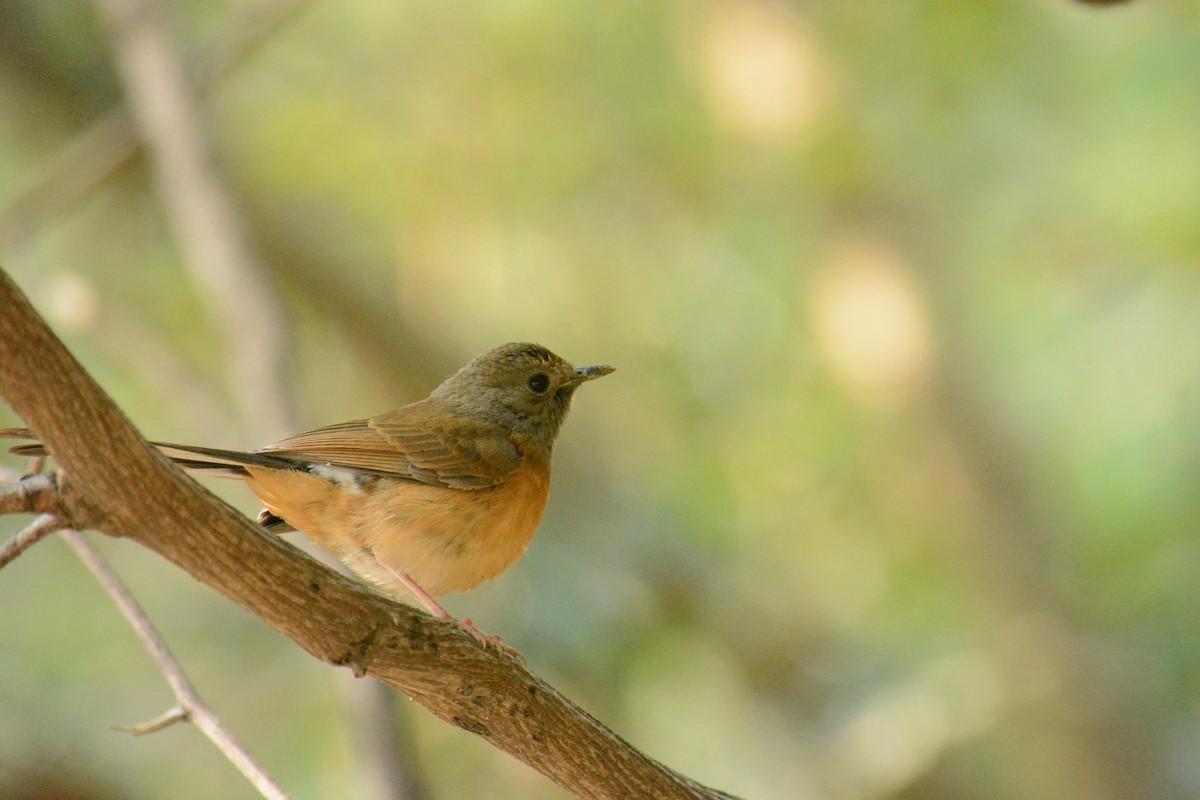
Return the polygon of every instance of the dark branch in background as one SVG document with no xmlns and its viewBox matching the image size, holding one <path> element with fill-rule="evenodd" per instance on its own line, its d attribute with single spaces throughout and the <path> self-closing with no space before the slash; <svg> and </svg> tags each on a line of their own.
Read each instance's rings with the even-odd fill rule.
<svg viewBox="0 0 1200 800">
<path fill-rule="evenodd" d="M 71 527 L 89 526 L 148 547 L 263 620 L 320 660 L 374 676 L 418 702 L 439 717 L 479 736 L 585 798 L 721 798 L 729 796 L 705 787 L 643 755 L 512 659 L 481 649 L 466 633 L 410 607 L 378 596 L 269 535 L 175 468 L 149 446 L 52 333 L 6 274 L 0 271 L 0 392 L 51 451 L 69 480 L 60 482 L 61 498 Z"/>
</svg>

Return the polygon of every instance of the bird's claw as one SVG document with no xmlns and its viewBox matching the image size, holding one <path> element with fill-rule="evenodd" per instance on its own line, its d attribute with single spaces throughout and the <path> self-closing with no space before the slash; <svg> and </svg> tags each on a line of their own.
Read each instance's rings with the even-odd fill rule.
<svg viewBox="0 0 1200 800">
<path fill-rule="evenodd" d="M 501 653 L 520 658 L 520 654 L 510 646 L 499 636 L 485 634 L 475 625 L 471 619 L 458 620 L 459 625 L 469 634 L 483 645 L 485 650 L 490 646 L 494 648 Z"/>
</svg>

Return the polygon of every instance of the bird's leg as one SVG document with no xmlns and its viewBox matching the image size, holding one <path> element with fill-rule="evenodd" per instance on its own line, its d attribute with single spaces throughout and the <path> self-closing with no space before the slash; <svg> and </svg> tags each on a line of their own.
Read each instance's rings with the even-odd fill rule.
<svg viewBox="0 0 1200 800">
<path fill-rule="evenodd" d="M 500 637 L 486 634 L 479 630 L 470 619 L 459 620 L 454 617 L 441 606 L 432 595 L 427 592 L 407 574 L 384 565 L 387 570 L 399 580 L 412 595 L 436 618 L 443 621 L 457 624 L 486 648 L 490 645 L 501 651 L 515 653 Z"/>
</svg>

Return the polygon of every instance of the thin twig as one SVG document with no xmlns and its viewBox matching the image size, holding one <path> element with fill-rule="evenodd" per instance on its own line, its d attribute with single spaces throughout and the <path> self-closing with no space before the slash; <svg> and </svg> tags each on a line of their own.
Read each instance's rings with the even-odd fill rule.
<svg viewBox="0 0 1200 800">
<path fill-rule="evenodd" d="M 148 733 L 185 717 L 204 733 L 225 756 L 263 796 L 272 800 L 287 800 L 288 796 L 239 744 L 215 714 L 205 706 L 166 644 L 123 582 L 108 565 L 97 550 L 76 530 L 64 530 L 63 536 L 118 607 L 144 644 L 172 689 L 181 711 L 172 709 L 155 720 L 135 727 L 134 733 Z"/>
<path fill-rule="evenodd" d="M 39 541 L 44 538 L 64 528 L 64 524 L 59 517 L 47 513 L 39 516 L 31 523 L 8 540 L 0 549 L 0 570 Z"/>
<path fill-rule="evenodd" d="M 121 725 L 113 726 L 115 730 L 137 736 L 146 735 L 160 731 L 176 723 L 189 720 L 191 716 L 190 710 L 180 704 L 176 704 L 152 720 L 131 725 Z"/>
</svg>

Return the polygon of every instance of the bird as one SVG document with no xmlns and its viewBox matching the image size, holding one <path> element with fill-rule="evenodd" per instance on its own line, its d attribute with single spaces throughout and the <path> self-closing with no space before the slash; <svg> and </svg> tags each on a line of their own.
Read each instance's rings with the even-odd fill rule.
<svg viewBox="0 0 1200 800">
<path fill-rule="evenodd" d="M 482 633 L 469 618 L 457 621 L 436 599 L 448 593 L 468 591 L 504 572 L 522 556 L 538 527 L 548 499 L 552 451 L 576 390 L 584 383 L 614 372 L 609 365 L 575 367 L 541 345 L 518 341 L 488 349 L 437 386 L 427 398 L 376 416 L 325 426 L 250 452 L 152 441 L 153 446 L 191 473 L 242 479 L 264 507 L 257 521 L 270 532 L 298 531 L 342 561 L 369 584 L 402 601 L 421 604 L 437 619 L 457 624 L 486 647 L 504 647 L 500 638 Z M 32 457 L 49 455 L 40 441 L 13 446 L 9 452 Z M 0 429 L 2 438 L 36 439 L 29 429 Z"/>
</svg>

